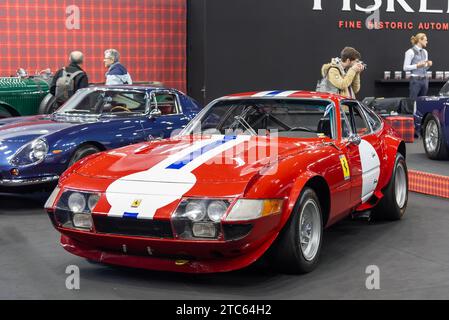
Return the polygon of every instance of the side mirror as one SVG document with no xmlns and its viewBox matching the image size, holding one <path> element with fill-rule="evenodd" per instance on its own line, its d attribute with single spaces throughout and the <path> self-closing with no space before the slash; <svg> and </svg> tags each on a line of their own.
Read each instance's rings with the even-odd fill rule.
<svg viewBox="0 0 449 320">
<path fill-rule="evenodd" d="M 348 139 L 349 143 L 354 145 L 358 145 L 357 146 L 361 144 L 361 137 L 355 134 L 351 135 Z"/>
<path fill-rule="evenodd" d="M 154 108 L 156 109 L 151 110 L 150 113 L 150 117 L 158 117 L 162 116 L 162 113 L 160 109 Z"/>
</svg>

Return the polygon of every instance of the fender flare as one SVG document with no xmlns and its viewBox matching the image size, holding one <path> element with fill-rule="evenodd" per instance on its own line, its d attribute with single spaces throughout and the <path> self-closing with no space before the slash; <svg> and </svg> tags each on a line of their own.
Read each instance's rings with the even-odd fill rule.
<svg viewBox="0 0 449 320">
<path fill-rule="evenodd" d="M 330 192 L 329 186 L 326 180 L 323 176 L 313 172 L 309 171 L 304 171 L 296 178 L 292 187 L 288 198 L 287 209 L 288 214 L 284 215 L 280 223 L 280 230 L 282 230 L 289 219 L 290 219 L 295 208 L 297 206 L 302 192 L 306 186 L 310 185 L 310 187 L 314 188 L 317 194 L 320 199 L 320 204 L 322 208 L 323 214 L 323 226 L 325 227 L 329 220 L 331 203 Z M 322 187 L 326 187 L 326 190 L 316 190 L 317 183 L 320 183 Z M 326 192 L 328 199 L 321 200 L 322 192 Z"/>
</svg>

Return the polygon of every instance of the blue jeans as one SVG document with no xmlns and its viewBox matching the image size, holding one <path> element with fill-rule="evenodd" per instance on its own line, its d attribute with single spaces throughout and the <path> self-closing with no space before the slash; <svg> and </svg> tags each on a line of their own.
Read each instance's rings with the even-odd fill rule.
<svg viewBox="0 0 449 320">
<path fill-rule="evenodd" d="M 421 96 L 426 96 L 428 91 L 429 85 L 429 80 L 427 79 L 416 79 L 412 78 L 410 81 L 410 98 L 414 100 Z"/>
</svg>

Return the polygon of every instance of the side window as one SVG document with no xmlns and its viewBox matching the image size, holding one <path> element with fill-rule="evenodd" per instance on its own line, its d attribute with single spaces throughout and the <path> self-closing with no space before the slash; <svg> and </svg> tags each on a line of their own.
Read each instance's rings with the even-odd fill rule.
<svg viewBox="0 0 449 320">
<path fill-rule="evenodd" d="M 381 128 L 382 124 L 382 122 L 380 118 L 371 110 L 370 109 L 365 107 L 364 109 L 367 119 L 370 124 L 372 129 L 376 132 L 377 131 Z"/>
<path fill-rule="evenodd" d="M 163 92 L 164 93 L 156 93 L 155 96 L 157 104 L 158 109 L 161 111 L 162 115 L 171 115 L 178 114 L 179 112 L 178 102 L 177 98 L 175 94 Z M 156 104 L 153 100 L 151 103 L 151 109 L 155 108 Z"/>
<path fill-rule="evenodd" d="M 350 120 L 349 107 L 346 105 L 342 105 L 341 108 L 341 119 L 342 137 L 343 139 L 348 138 L 352 133 L 350 125 Z"/>
<path fill-rule="evenodd" d="M 352 108 L 351 109 L 352 117 L 354 121 L 354 124 L 355 128 L 354 128 L 358 135 L 362 136 L 370 133 L 371 132 L 369 124 L 367 122 L 363 112 L 358 104 L 354 104 Z"/>
</svg>

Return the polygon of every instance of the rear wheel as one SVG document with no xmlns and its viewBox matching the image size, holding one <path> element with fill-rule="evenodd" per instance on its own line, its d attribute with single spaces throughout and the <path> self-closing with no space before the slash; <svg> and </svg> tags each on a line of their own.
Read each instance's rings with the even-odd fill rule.
<svg viewBox="0 0 449 320">
<path fill-rule="evenodd" d="M 449 157 L 449 152 L 448 148 L 441 125 L 439 121 L 433 114 L 427 116 L 423 128 L 423 142 L 425 150 L 427 155 L 430 159 L 439 160 L 445 159 Z"/>
<path fill-rule="evenodd" d="M 69 167 L 76 163 L 78 161 L 90 155 L 100 152 L 101 150 L 95 146 L 91 145 L 84 145 L 76 150 L 71 159 L 68 166 Z"/>
<path fill-rule="evenodd" d="M 392 176 L 388 185 L 384 192 L 384 197 L 374 210 L 373 215 L 374 220 L 388 220 L 393 221 L 402 219 L 406 211 L 408 200 L 408 171 L 404 156 L 398 152 L 396 159 L 395 165 Z"/>
<path fill-rule="evenodd" d="M 319 200 L 315 192 L 309 188 L 304 188 L 298 204 L 295 208 L 289 221 L 270 250 L 269 257 L 271 264 L 277 269 L 282 272 L 292 274 L 301 274 L 310 272 L 316 268 L 319 258 L 321 252 L 323 228 L 322 212 Z"/>
</svg>

